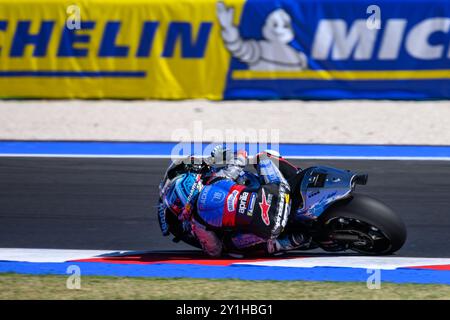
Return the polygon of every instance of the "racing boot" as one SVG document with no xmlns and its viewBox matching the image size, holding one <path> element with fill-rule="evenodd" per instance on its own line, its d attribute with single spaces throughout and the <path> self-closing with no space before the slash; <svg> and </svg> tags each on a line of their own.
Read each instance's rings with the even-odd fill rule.
<svg viewBox="0 0 450 320">
<path fill-rule="evenodd" d="M 274 254 L 288 251 L 296 249 L 301 249 L 305 250 L 310 248 L 312 241 L 311 237 L 302 233 L 289 233 L 291 234 L 282 235 L 276 239 L 272 239 L 267 242 L 267 252 L 270 254 Z"/>
</svg>

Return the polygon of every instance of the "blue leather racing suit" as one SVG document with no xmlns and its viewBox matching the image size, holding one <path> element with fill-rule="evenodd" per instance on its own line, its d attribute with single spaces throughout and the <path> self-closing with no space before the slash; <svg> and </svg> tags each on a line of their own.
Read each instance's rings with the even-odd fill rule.
<svg viewBox="0 0 450 320">
<path fill-rule="evenodd" d="M 211 256 L 220 256 L 224 250 L 228 252 L 237 251 L 244 251 L 263 250 L 267 253 L 273 253 L 290 250 L 304 245 L 304 239 L 302 235 L 281 235 L 287 223 L 291 209 L 290 187 L 286 179 L 280 171 L 278 165 L 280 157 L 266 152 L 260 153 L 257 157 L 256 169 L 260 179 L 259 183 L 243 184 L 243 170 L 247 163 L 246 152 L 239 152 L 233 158 L 228 160 L 225 166 L 215 171 L 201 187 L 191 188 L 199 191 L 192 197 L 183 203 L 184 208 L 178 210 L 181 217 L 188 207 L 193 214 L 183 217 L 189 222 L 192 233 L 201 245 L 204 252 Z M 223 237 L 224 233 L 228 237 Z"/>
</svg>

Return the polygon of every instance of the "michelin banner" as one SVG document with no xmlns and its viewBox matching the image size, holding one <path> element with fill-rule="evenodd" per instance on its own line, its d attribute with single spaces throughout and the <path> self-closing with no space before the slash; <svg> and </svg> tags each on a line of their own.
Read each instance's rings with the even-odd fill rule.
<svg viewBox="0 0 450 320">
<path fill-rule="evenodd" d="M 171 99 L 204 98 L 217 100 L 226 99 L 330 99 L 353 98 L 382 99 L 450 99 L 450 1 L 446 0 L 230 0 L 223 1 L 205 0 L 0 0 L 0 98 L 72 98 Z"/>
</svg>

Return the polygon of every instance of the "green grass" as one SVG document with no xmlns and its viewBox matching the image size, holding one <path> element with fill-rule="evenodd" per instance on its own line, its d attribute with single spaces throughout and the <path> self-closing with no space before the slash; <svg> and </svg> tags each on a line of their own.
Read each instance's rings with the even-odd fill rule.
<svg viewBox="0 0 450 320">
<path fill-rule="evenodd" d="M 192 279 L 180 278 L 171 279 L 151 278 L 98 277 L 88 276 L 81 277 L 81 289 L 75 290 L 70 290 L 66 288 L 67 277 L 50 275 L 42 276 L 11 274 L 0 274 L 0 299 L 127 299 L 262 299 L 266 300 L 283 299 L 450 299 L 450 285 L 427 285 L 382 283 L 380 289 L 369 290 L 364 283 L 284 281 L 256 281 Z"/>
</svg>

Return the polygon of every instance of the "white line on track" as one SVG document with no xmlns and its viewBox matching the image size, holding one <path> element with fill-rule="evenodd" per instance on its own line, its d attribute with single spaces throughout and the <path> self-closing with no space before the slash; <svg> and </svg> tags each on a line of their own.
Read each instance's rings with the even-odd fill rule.
<svg viewBox="0 0 450 320">
<path fill-rule="evenodd" d="M 433 258 L 382 256 L 383 257 L 371 256 L 332 256 L 312 257 L 304 256 L 305 257 L 272 259 L 252 262 L 244 262 L 240 263 L 238 259 L 234 264 L 245 265 L 306 268 L 321 267 L 333 267 L 356 268 L 372 269 L 393 270 L 399 268 L 425 266 L 435 266 L 450 265 L 450 258 Z M 13 261 L 39 263 L 60 263 L 75 260 L 103 257 L 112 257 L 134 255 L 152 254 L 152 251 L 90 250 L 40 249 L 18 248 L 0 248 L 0 261 Z M 170 263 L 169 259 L 166 263 Z"/>
<path fill-rule="evenodd" d="M 9 248 L 0 248 L 0 261 L 10 261 L 51 263 L 64 262 L 71 260 L 85 259 L 112 254 L 120 255 L 124 251 L 104 250 L 83 250 L 49 249 Z"/>
<path fill-rule="evenodd" d="M 450 161 L 450 157 L 413 157 L 391 156 L 377 157 L 379 156 L 307 156 L 284 156 L 283 158 L 287 159 L 310 160 L 308 159 L 317 160 L 384 160 L 413 161 Z M 12 153 L 10 154 L 0 154 L 0 157 L 24 157 L 37 158 L 41 157 L 58 158 L 96 158 L 100 159 L 104 158 L 145 159 L 172 159 L 173 157 L 169 155 L 124 155 L 112 154 L 102 155 L 80 154 L 28 154 Z M 182 156 L 177 158 L 183 158 Z"/>
<path fill-rule="evenodd" d="M 450 258 L 426 258 L 404 257 L 388 257 L 351 256 L 336 256 L 334 257 L 315 257 L 297 258 L 278 260 L 238 263 L 236 264 L 262 266 L 285 267 L 299 267 L 303 268 L 324 267 L 340 267 L 355 268 L 372 269 L 393 270 L 399 268 L 425 266 L 450 265 Z"/>
</svg>

